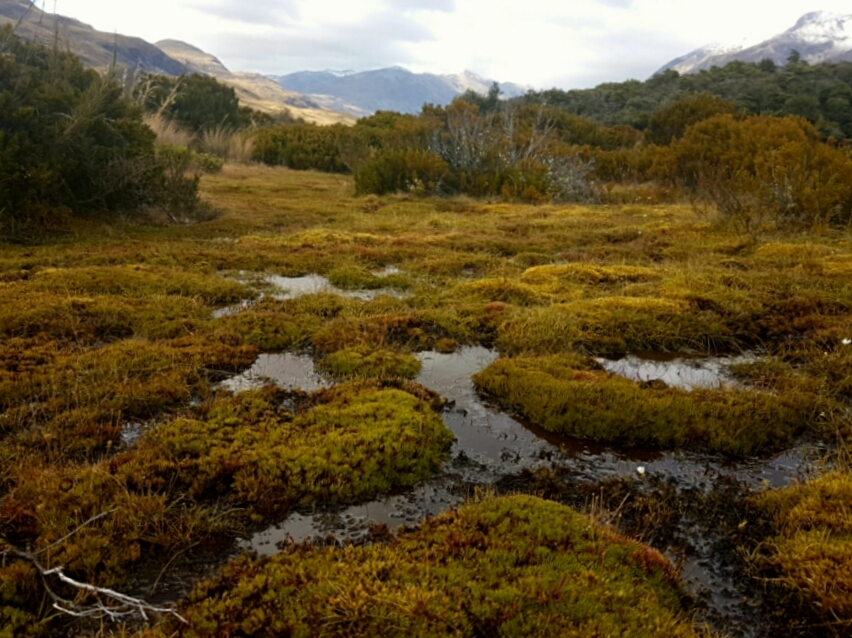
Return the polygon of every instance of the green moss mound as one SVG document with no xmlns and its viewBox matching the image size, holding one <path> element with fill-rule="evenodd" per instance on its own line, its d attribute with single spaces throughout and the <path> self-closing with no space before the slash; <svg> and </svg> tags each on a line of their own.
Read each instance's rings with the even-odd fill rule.
<svg viewBox="0 0 852 638">
<path fill-rule="evenodd" d="M 769 579 L 779 587 L 783 595 L 791 596 L 806 604 L 810 618 L 802 620 L 830 635 L 847 635 L 852 629 L 852 508 L 852 473 L 839 471 L 830 473 L 809 482 L 782 490 L 768 491 L 752 499 L 750 504 L 769 521 L 776 535 L 748 557 L 756 575 Z"/>
<path fill-rule="evenodd" d="M 501 359 L 473 378 L 478 389 L 492 396 L 507 408 L 517 411 L 536 424 L 555 433 L 609 443 L 638 444 L 667 448 L 696 446 L 739 456 L 779 449 L 826 417 L 833 404 L 812 394 L 801 392 L 788 392 L 779 396 L 759 392 L 720 390 L 697 390 L 690 392 L 675 388 L 644 387 L 630 380 L 586 367 L 576 355 L 539 358 Z"/>
<path fill-rule="evenodd" d="M 399 382 L 412 392 L 378 384 L 344 385 L 308 396 L 266 389 L 218 399 L 198 408 L 191 418 L 179 418 L 152 428 L 130 450 L 94 465 L 55 468 L 41 467 L 20 475 L 17 484 L 0 502 L 0 552 L 6 539 L 37 551 L 52 546 L 42 559 L 47 567 L 63 565 L 72 577 L 101 586 L 120 587 L 126 584 L 132 569 L 144 560 L 156 564 L 203 541 L 233 540 L 237 528 L 266 514 L 283 514 L 292 507 L 309 504 L 350 502 L 377 496 L 398 487 L 413 485 L 429 477 L 441 464 L 454 438 L 430 404 L 429 392 L 410 382 Z M 25 621 L 29 614 L 37 616 L 42 594 L 36 572 L 27 564 L 9 558 L 0 568 L 0 618 L 12 622 L 16 613 Z"/>
<path fill-rule="evenodd" d="M 217 578 L 198 587 L 180 611 L 190 621 L 188 626 L 173 628 L 184 636 L 360 636 L 559 636 L 688 637 L 700 634 L 684 616 L 672 566 L 658 552 L 598 527 L 569 508 L 535 498 L 517 496 L 484 501 L 425 521 L 418 530 L 403 532 L 392 544 L 340 549 L 300 545 L 258 562 L 246 556 L 229 564 Z"/>
<path fill-rule="evenodd" d="M 421 362 L 411 355 L 384 349 L 368 350 L 363 348 L 342 350 L 329 355 L 320 363 L 320 367 L 334 375 L 340 377 L 362 376 L 372 378 L 388 378 L 399 377 L 412 379 L 417 376 L 422 366 Z"/>
<path fill-rule="evenodd" d="M 127 484 L 138 490 L 181 488 L 194 498 L 226 497 L 238 503 L 251 505 L 257 512 L 280 511 L 317 501 L 342 502 L 375 496 L 396 487 L 411 485 L 430 476 L 437 468 L 455 438 L 427 402 L 403 390 L 367 385 L 345 385 L 315 394 L 311 400 L 317 404 L 308 411 L 295 413 L 280 406 L 284 397 L 275 391 L 242 392 L 238 397 L 216 400 L 200 418 L 181 418 L 159 426 L 146 433 L 134 451 L 112 462 Z"/>
</svg>

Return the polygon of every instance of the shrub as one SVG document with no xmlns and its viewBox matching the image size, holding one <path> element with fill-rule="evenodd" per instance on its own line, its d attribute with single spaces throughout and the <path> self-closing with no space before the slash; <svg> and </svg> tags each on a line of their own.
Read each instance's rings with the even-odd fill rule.
<svg viewBox="0 0 852 638">
<path fill-rule="evenodd" d="M 344 173 L 350 170 L 340 157 L 341 138 L 345 138 L 349 133 L 347 127 L 340 125 L 324 127 L 305 124 L 293 124 L 260 129 L 255 137 L 254 148 L 254 159 L 273 166 L 281 165 L 298 170 L 317 170 L 336 173 Z"/>
<path fill-rule="evenodd" d="M 447 164 L 438 156 L 425 151 L 413 149 L 400 149 L 380 152 L 356 169 L 354 173 L 356 192 L 360 194 L 375 194 L 380 195 L 392 192 L 416 190 L 423 192 L 435 192 L 440 190 L 448 168 Z"/>
<path fill-rule="evenodd" d="M 756 116 L 740 120 L 726 115 L 708 119 L 688 129 L 683 139 L 676 145 L 677 169 L 680 179 L 697 187 L 700 194 L 715 205 L 721 213 L 754 238 L 764 224 L 797 224 L 813 227 L 848 224 L 852 219 L 852 160 L 847 153 L 821 141 L 817 130 L 805 120 L 797 117 Z"/>
<path fill-rule="evenodd" d="M 86 70 L 73 54 L 19 41 L 6 26 L 0 30 L 0 38 L 6 51 L 0 58 L 0 196 L 0 230 L 13 237 L 20 237 L 68 216 L 136 209 L 146 205 L 166 204 L 193 207 L 198 205 L 197 184 L 189 179 L 179 183 L 177 174 L 166 177 L 166 167 L 154 153 L 154 132 L 143 123 L 142 111 L 123 97 L 123 90 L 115 81 L 92 70 Z M 179 196 L 163 193 L 163 184 L 169 181 Z"/>
</svg>

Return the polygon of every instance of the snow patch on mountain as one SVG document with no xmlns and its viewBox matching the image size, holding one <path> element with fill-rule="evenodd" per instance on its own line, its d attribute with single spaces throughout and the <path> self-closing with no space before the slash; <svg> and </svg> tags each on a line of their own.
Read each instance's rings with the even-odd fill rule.
<svg viewBox="0 0 852 638">
<path fill-rule="evenodd" d="M 714 46 L 702 47 L 663 66 L 658 73 L 672 68 L 682 74 L 697 72 L 717 66 L 722 66 L 736 60 L 755 63 L 765 59 L 772 59 L 776 64 L 783 65 L 793 50 L 799 51 L 802 59 L 810 63 L 834 62 L 844 60 L 849 60 L 852 55 L 852 14 L 842 14 L 824 11 L 815 11 L 804 15 L 790 29 L 763 42 L 750 46 L 735 45 L 727 49 L 714 50 Z"/>
</svg>

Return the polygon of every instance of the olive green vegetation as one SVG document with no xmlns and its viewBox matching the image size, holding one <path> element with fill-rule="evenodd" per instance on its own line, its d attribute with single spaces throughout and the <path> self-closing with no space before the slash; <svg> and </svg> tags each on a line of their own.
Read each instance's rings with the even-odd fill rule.
<svg viewBox="0 0 852 638">
<path fill-rule="evenodd" d="M 781 448 L 795 435 L 822 436 L 849 426 L 843 409 L 852 401 L 852 264 L 852 243 L 845 229 L 811 233 L 770 229 L 757 244 L 685 205 L 540 206 L 406 196 L 356 197 L 351 177 L 228 164 L 221 173 L 202 177 L 201 192 L 222 214 L 201 224 L 160 226 L 76 220 L 72 231 L 36 246 L 2 244 L 0 255 L 0 541 L 6 547 L 45 549 L 96 514 L 109 513 L 45 553 L 47 566 L 65 564 L 71 576 L 123 588 L 152 562 L 155 570 L 188 549 L 233 540 L 237 530 L 302 504 L 357 500 L 421 480 L 434 470 L 450 438 L 430 409 L 441 402 L 405 378 L 416 375 L 416 351 L 453 351 L 461 345 L 497 346 L 505 358 L 481 378 L 501 369 L 519 386 L 541 378 L 533 397 L 569 388 L 591 419 L 576 419 L 573 432 L 592 439 L 706 448 L 737 454 Z M 688 395 L 674 390 L 645 389 L 594 370 L 586 357 L 640 350 L 733 353 L 760 347 L 762 359 L 737 369 L 743 389 Z M 216 382 L 247 369 L 261 351 L 303 349 L 346 382 L 336 390 L 284 396 L 268 390 L 232 397 L 217 393 Z M 61 634 L 67 626 L 41 607 L 42 587 L 28 563 L 9 559 L 0 572 L 3 621 L 25 633 Z M 405 288 L 406 297 L 379 294 L 367 302 L 326 292 L 279 300 L 264 281 L 269 274 L 292 277 L 314 273 L 332 278 L 339 287 Z M 603 395 L 649 418 L 635 433 L 618 423 Z M 509 384 L 489 392 L 514 407 L 525 409 Z M 557 422 L 544 401 L 528 408 L 536 420 Z M 671 404 L 685 417 L 676 423 L 659 416 Z M 377 276 L 392 265 L 400 274 Z"/>
<path fill-rule="evenodd" d="M 473 378 L 477 388 L 495 397 L 506 407 L 516 410 L 537 425 L 555 433 L 602 442 L 672 448 L 698 446 L 738 456 L 781 449 L 795 437 L 831 419 L 831 410 L 840 408 L 814 394 L 792 391 L 777 395 L 753 391 L 711 390 L 699 389 L 691 392 L 652 383 L 640 384 L 609 373 L 593 369 L 572 357 L 500 359 Z"/>
<path fill-rule="evenodd" d="M 165 628 L 187 637 L 230 635 L 235 636 L 550 636 L 697 636 L 703 634 L 683 615 L 675 570 L 659 553 L 597 526 L 567 507 L 530 497 L 506 497 L 472 504 L 423 522 L 418 529 L 404 531 L 389 544 L 329 549 L 298 544 L 273 557 L 258 561 L 245 557 L 228 564 L 217 578 L 199 585 L 180 608 L 190 625 Z"/>
<path fill-rule="evenodd" d="M 311 395 L 296 395 L 297 412 L 281 407 L 289 393 L 267 389 L 205 402 L 184 416 L 148 428 L 137 444 L 119 454 L 95 464 L 41 466 L 14 477 L 14 485 L 0 503 L 0 532 L 9 544 L 47 552 L 42 560 L 48 565 L 64 565 L 68 574 L 89 583 L 110 587 L 127 584 L 132 569 L 146 562 L 160 565 L 200 543 L 232 538 L 239 528 L 268 515 L 280 515 L 297 506 L 352 501 L 376 496 L 397 487 L 412 485 L 432 475 L 454 439 L 432 407 L 436 400 L 423 389 L 409 386 L 419 397 L 392 386 L 344 385 Z M 0 617 L 9 623 L 32 622 L 41 597 L 33 567 L 14 562 L 0 568 L 3 584 Z M 66 539 L 68 533 L 102 512 L 108 515 L 83 527 Z"/>
<path fill-rule="evenodd" d="M 556 89 L 529 93 L 519 100 L 523 102 L 552 105 L 569 113 L 586 117 L 605 124 L 621 124 L 648 130 L 655 142 L 664 141 L 671 132 L 671 125 L 665 126 L 658 115 L 661 110 L 670 110 L 675 120 L 688 121 L 695 115 L 708 110 L 707 104 L 726 102 L 751 114 L 792 115 L 806 118 L 818 127 L 825 136 L 840 139 L 852 137 L 852 63 L 812 64 L 798 60 L 781 67 L 768 59 L 755 64 L 736 61 L 695 74 L 681 75 L 671 69 L 655 75 L 644 82 L 633 80 L 620 83 L 606 83 L 590 89 L 564 91 Z M 671 106 L 684 99 L 695 101 L 701 97 L 705 98 L 704 108 L 676 109 Z"/>
<path fill-rule="evenodd" d="M 361 376 L 378 378 L 393 377 L 414 378 L 420 372 L 421 364 L 417 359 L 412 356 L 382 349 L 373 351 L 353 349 L 347 349 L 330 354 L 321 363 L 321 367 L 334 375 L 342 377 L 351 376 Z"/>
<path fill-rule="evenodd" d="M 769 521 L 775 535 L 747 557 L 756 576 L 767 579 L 781 596 L 805 605 L 799 619 L 803 626 L 827 631 L 826 635 L 847 635 L 852 628 L 852 575 L 849 568 L 852 560 L 852 473 L 839 469 L 808 482 L 778 491 L 768 491 L 751 499 L 751 506 Z"/>
</svg>

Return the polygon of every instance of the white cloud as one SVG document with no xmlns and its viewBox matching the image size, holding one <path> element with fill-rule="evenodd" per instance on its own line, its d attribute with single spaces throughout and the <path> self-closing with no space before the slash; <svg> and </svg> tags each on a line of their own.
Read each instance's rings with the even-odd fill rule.
<svg viewBox="0 0 852 638">
<path fill-rule="evenodd" d="M 151 41 L 168 38 L 182 39 L 213 53 L 232 69 L 278 74 L 307 69 L 348 68 L 359 70 L 401 64 L 418 71 L 453 72 L 469 69 L 486 76 L 547 87 L 555 85 L 566 88 L 634 78 L 644 79 L 671 59 L 712 41 L 760 41 L 791 27 L 802 14 L 817 9 L 849 13 L 848 1 L 824 0 L 818 8 L 809 0 L 767 1 L 717 0 L 711 3 L 679 0 L 604 0 L 564 3 L 547 0 L 278 0 L 147 0 L 143 3 L 90 0 L 57 0 L 57 12 L 89 23 L 102 30 L 140 36 Z"/>
</svg>

